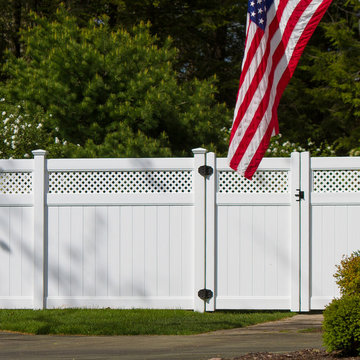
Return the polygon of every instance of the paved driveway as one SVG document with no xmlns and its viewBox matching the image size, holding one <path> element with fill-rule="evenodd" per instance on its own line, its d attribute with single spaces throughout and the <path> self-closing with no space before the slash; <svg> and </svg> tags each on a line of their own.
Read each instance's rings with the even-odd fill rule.
<svg viewBox="0 0 360 360">
<path fill-rule="evenodd" d="M 322 342 L 321 331 L 322 315 L 305 315 L 301 314 L 289 319 L 238 329 L 218 331 L 206 334 L 187 336 L 101 336 L 97 337 L 77 336 L 60 336 L 24 335 L 4 332 L 0 332 L 0 359 L 25 359 L 29 360 L 42 359 L 120 359 L 124 360 L 159 359 L 205 360 L 216 357 L 232 357 L 251 352 L 267 351 L 272 352 L 282 352 L 293 351 L 308 348 L 322 348 Z"/>
</svg>

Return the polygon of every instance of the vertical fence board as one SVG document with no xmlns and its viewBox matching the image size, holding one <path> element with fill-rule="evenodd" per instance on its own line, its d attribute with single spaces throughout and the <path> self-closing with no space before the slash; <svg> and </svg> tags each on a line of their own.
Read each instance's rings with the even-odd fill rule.
<svg viewBox="0 0 360 360">
<path fill-rule="evenodd" d="M 253 288 L 254 278 L 253 265 L 252 261 L 254 252 L 254 248 L 252 240 L 253 238 L 253 218 L 252 207 L 243 206 L 239 208 L 240 213 L 240 217 L 238 221 L 239 227 L 237 230 L 240 235 L 239 239 L 241 247 L 240 258 L 240 279 L 239 296 L 243 296 L 247 297 L 253 295 Z M 228 211 L 233 211 L 230 207 Z M 231 273 L 231 269 L 227 270 Z"/>
<path fill-rule="evenodd" d="M 322 253 L 322 245 L 323 237 L 322 233 L 323 229 L 323 223 L 322 219 L 323 217 L 322 212 L 323 208 L 317 206 L 312 208 L 312 223 L 317 225 L 312 227 L 312 234 L 311 238 L 312 244 L 312 263 L 311 267 L 312 281 L 312 297 L 322 297 L 322 262 L 323 260 L 321 255 Z"/>
<path fill-rule="evenodd" d="M 334 247 L 334 259 L 333 257 L 334 264 L 339 264 L 344 254 L 348 254 L 349 252 L 348 242 L 349 236 L 348 232 L 349 208 L 348 206 L 342 206 L 344 205 L 335 207 L 335 213 L 336 225 L 334 231 L 335 246 Z M 335 290 L 334 294 L 340 295 L 334 281 Z M 359 241 L 357 246 L 360 247 Z"/>
<path fill-rule="evenodd" d="M 12 254 L 10 257 L 10 262 L 9 266 L 10 274 L 9 282 L 10 280 L 9 295 L 12 296 L 21 296 L 22 290 L 22 280 L 23 280 L 21 275 L 22 271 L 22 245 L 23 239 L 22 228 L 22 217 L 23 213 L 21 208 L 15 207 L 10 209 L 10 248 L 12 248 Z"/>
<path fill-rule="evenodd" d="M 133 270 L 132 268 L 133 276 L 133 295 L 138 296 L 145 296 L 144 292 L 145 284 L 144 280 L 145 274 L 144 260 L 145 258 L 144 248 L 145 242 L 144 213 L 144 207 L 134 207 L 133 212 Z"/>
<path fill-rule="evenodd" d="M 169 296 L 180 296 L 181 294 L 180 290 L 181 290 L 182 275 L 181 270 L 182 257 L 183 255 L 181 251 L 182 245 L 182 213 L 180 207 L 172 207 L 170 211 L 170 222 L 169 245 L 169 260 L 170 264 L 169 269 Z"/>
<path fill-rule="evenodd" d="M 0 296 L 4 297 L 6 296 L 10 296 L 10 259 L 11 255 L 14 251 L 11 246 L 10 239 L 10 207 L 0 207 L 0 219 L 1 223 L 0 230 L 0 239 L 1 243 L 0 252 Z"/>
<path fill-rule="evenodd" d="M 360 205 L 356 206 L 349 206 L 348 209 L 348 246 L 346 254 L 350 254 L 352 252 L 360 249 L 360 233 L 359 229 L 360 209 Z"/>
<path fill-rule="evenodd" d="M 286 297 L 289 293 L 289 285 L 292 281 L 291 276 L 291 271 L 288 270 L 291 269 L 291 256 L 288 254 L 291 254 L 291 243 L 289 240 L 289 235 L 291 232 L 291 215 L 287 207 L 278 207 L 277 212 L 277 255 L 277 278 L 278 290 L 277 295 L 281 297 Z"/>
<path fill-rule="evenodd" d="M 59 244 L 58 248 L 59 254 L 59 297 L 67 297 L 70 295 L 71 279 L 70 277 L 71 273 L 71 232 L 70 230 L 72 218 L 71 217 L 71 207 L 61 207 L 59 210 Z"/>
<path fill-rule="evenodd" d="M 158 268 L 158 295 L 163 297 L 170 296 L 170 255 L 170 246 L 169 242 L 170 232 L 170 216 L 169 207 L 167 206 L 165 207 L 159 207 L 158 212 L 158 217 L 157 221 L 158 227 L 158 261 L 159 259 Z"/>
<path fill-rule="evenodd" d="M 73 297 L 78 297 L 82 296 L 83 274 L 83 228 L 84 230 L 83 221 L 83 208 L 77 206 L 72 208 L 70 214 L 71 218 L 70 223 L 70 285 L 70 293 L 67 295 Z"/>
<path fill-rule="evenodd" d="M 91 297 L 96 295 L 96 287 L 95 283 L 96 275 L 96 209 L 93 207 L 84 207 L 84 241 L 83 239 L 84 246 L 83 252 L 84 252 L 83 279 L 83 296 Z"/>
<path fill-rule="evenodd" d="M 253 234 L 252 239 L 248 239 L 253 242 L 253 252 L 252 256 L 253 266 L 252 264 L 253 272 L 253 296 L 264 296 L 265 278 L 265 269 L 264 265 L 265 255 L 265 231 L 264 227 L 265 223 L 265 208 L 259 206 L 257 207 L 253 207 L 252 211 L 253 217 L 253 228 L 252 232 Z"/>
<path fill-rule="evenodd" d="M 335 289 L 334 281 L 331 275 L 335 272 L 334 260 L 335 238 L 336 219 L 335 218 L 335 208 L 331 206 L 332 207 L 325 207 L 323 210 L 323 222 L 322 229 L 323 227 L 322 242 L 323 245 L 322 250 L 323 265 L 322 272 L 323 276 L 322 281 L 322 294 L 333 294 Z"/>
<path fill-rule="evenodd" d="M 228 235 L 226 239 L 223 239 L 228 243 L 224 246 L 227 251 L 225 262 L 219 266 L 220 270 L 225 264 L 226 272 L 223 276 L 221 280 L 227 283 L 225 295 L 230 296 L 238 294 L 239 288 L 239 261 L 238 263 L 240 250 L 239 247 L 239 222 L 240 218 L 239 213 L 239 209 L 235 209 L 228 210 L 228 229 L 227 233 Z M 222 247 L 221 243 L 219 247 Z"/>
<path fill-rule="evenodd" d="M 217 293 L 217 297 L 220 294 L 227 294 L 228 290 L 228 285 L 227 281 L 228 277 L 227 271 L 228 267 L 226 266 L 218 266 L 221 264 L 227 264 L 228 262 L 227 258 L 228 254 L 228 239 L 229 235 L 228 230 L 229 226 L 228 225 L 229 218 L 228 217 L 228 208 L 225 206 L 219 206 L 217 210 L 217 255 L 216 259 L 217 263 L 216 265 L 217 271 L 216 283 Z"/>
<path fill-rule="evenodd" d="M 96 251 L 95 259 L 96 274 L 95 279 L 96 285 L 96 290 L 95 295 L 98 296 L 103 297 L 107 296 L 107 279 L 108 275 L 107 270 L 108 239 L 108 237 L 107 207 L 103 206 L 97 206 L 96 209 L 96 234 L 95 238 L 96 246 L 95 245 Z"/>
<path fill-rule="evenodd" d="M 108 252 L 107 256 L 108 262 L 108 295 L 112 297 L 116 296 L 120 296 L 120 244 L 121 240 L 120 235 L 120 206 L 113 206 L 108 208 L 108 235 L 109 233 L 108 242 Z"/>
<path fill-rule="evenodd" d="M 48 296 L 59 296 L 59 208 L 49 208 L 48 211 L 48 257 L 47 255 L 48 262 L 47 266 L 48 272 L 48 277 L 47 275 L 48 283 L 47 287 L 48 289 Z"/>
<path fill-rule="evenodd" d="M 182 261 L 181 265 L 182 271 L 182 283 L 181 290 L 182 295 L 189 298 L 193 298 L 194 280 L 194 254 L 193 250 L 194 246 L 194 207 L 187 206 L 182 208 L 182 217 L 183 221 L 182 226 Z"/>
<path fill-rule="evenodd" d="M 264 228 L 265 236 L 264 253 L 265 257 L 264 262 L 264 296 L 272 296 L 274 297 L 278 295 L 278 280 L 279 275 L 277 269 L 279 261 L 277 252 L 278 246 L 278 209 L 275 207 L 266 207 L 265 210 L 265 221 Z"/>
<path fill-rule="evenodd" d="M 33 209 L 30 207 L 22 207 L 22 221 L 21 228 L 22 226 L 21 234 L 22 232 L 21 253 L 21 260 L 22 264 L 21 268 L 22 272 L 21 279 L 22 277 L 22 290 L 21 295 L 24 297 L 31 298 L 33 295 L 33 288 L 34 270 L 33 266 L 34 256 L 34 249 L 33 228 L 34 218 Z"/>
<path fill-rule="evenodd" d="M 133 211 L 132 207 L 122 207 L 121 228 L 121 260 L 120 264 L 121 268 L 121 296 L 133 296 L 133 275 L 132 271 L 133 267 L 133 227 L 134 229 L 133 220 Z"/>
<path fill-rule="evenodd" d="M 145 208 L 145 245 L 144 249 L 145 261 L 144 265 L 145 267 L 145 279 L 144 283 L 145 289 L 145 295 L 152 297 L 156 297 L 158 294 L 158 270 L 159 262 L 161 261 L 158 257 L 158 210 L 156 206 L 150 206 Z"/>
</svg>

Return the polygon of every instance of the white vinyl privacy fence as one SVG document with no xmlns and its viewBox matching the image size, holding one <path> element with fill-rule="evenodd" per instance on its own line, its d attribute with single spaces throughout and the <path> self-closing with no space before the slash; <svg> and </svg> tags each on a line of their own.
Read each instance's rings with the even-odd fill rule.
<svg viewBox="0 0 360 360">
<path fill-rule="evenodd" d="M 176 308 L 212 311 L 218 309 L 289 309 L 293 311 L 306 311 L 324 308 L 338 292 L 332 275 L 342 256 L 360 248 L 360 158 L 310 158 L 308 153 L 293 153 L 291 158 L 265 158 L 252 181 L 246 180 L 229 169 L 225 160 L 203 149 L 194 149 L 194 158 L 128 159 L 47 159 L 43 150 L 34 151 L 33 160 L 0 160 L 0 308 L 110 307 L 115 308 Z"/>
</svg>

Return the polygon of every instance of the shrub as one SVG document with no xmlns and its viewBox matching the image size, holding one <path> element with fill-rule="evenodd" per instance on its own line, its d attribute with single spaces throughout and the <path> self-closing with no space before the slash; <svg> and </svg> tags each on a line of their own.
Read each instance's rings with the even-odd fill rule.
<svg viewBox="0 0 360 360">
<path fill-rule="evenodd" d="M 324 315 L 323 329 L 324 331 L 323 336 L 324 344 L 328 352 L 338 350 L 345 354 L 354 355 L 360 355 L 360 295 L 345 295 L 339 299 L 335 299 L 325 308 Z"/>
<path fill-rule="evenodd" d="M 336 265 L 337 271 L 334 275 L 336 282 L 339 287 L 342 294 L 345 295 L 351 295 L 360 294 L 360 251 L 356 251 L 349 256 L 344 257 L 339 265 Z"/>
</svg>

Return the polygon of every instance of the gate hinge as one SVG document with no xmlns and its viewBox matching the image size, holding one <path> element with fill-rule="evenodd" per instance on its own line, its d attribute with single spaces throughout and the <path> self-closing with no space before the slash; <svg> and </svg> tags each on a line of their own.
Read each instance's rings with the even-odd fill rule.
<svg viewBox="0 0 360 360">
<path fill-rule="evenodd" d="M 299 198 L 295 201 L 299 201 L 305 199 L 304 191 L 300 190 L 301 189 L 297 189 L 295 190 L 299 193 L 295 194 L 296 195 L 294 196 Z"/>
<path fill-rule="evenodd" d="M 198 295 L 200 299 L 205 301 L 210 300 L 213 296 L 213 292 L 211 290 L 207 289 L 202 289 L 198 291 Z"/>
<path fill-rule="evenodd" d="M 204 166 L 200 166 L 198 169 L 199 174 L 205 177 L 207 176 L 211 176 L 213 173 L 213 168 L 211 166 L 203 165 Z"/>
</svg>

